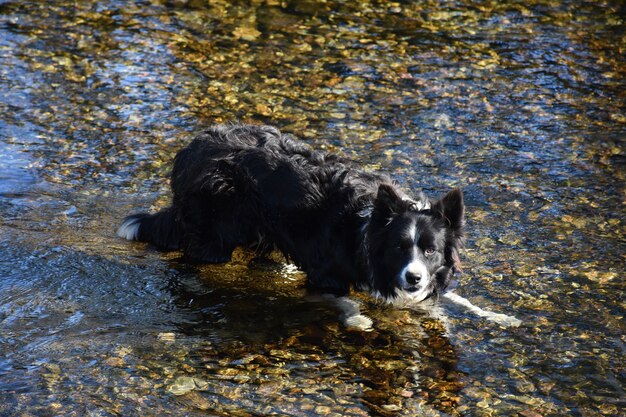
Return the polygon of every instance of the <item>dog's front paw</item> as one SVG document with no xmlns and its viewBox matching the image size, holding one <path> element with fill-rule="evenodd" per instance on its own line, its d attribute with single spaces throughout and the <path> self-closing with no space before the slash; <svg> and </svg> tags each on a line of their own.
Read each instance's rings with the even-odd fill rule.
<svg viewBox="0 0 626 417">
<path fill-rule="evenodd" d="M 368 317 L 361 314 L 356 315 L 348 316 L 343 319 L 343 323 L 347 328 L 362 331 L 373 331 L 373 321 Z"/>
<path fill-rule="evenodd" d="M 338 309 L 340 313 L 339 317 L 343 325 L 348 329 L 367 332 L 373 330 L 373 321 L 368 317 L 361 314 L 360 306 L 358 302 L 346 296 L 340 297 L 336 297 L 330 294 L 324 294 L 321 299 L 330 301 Z"/>
</svg>

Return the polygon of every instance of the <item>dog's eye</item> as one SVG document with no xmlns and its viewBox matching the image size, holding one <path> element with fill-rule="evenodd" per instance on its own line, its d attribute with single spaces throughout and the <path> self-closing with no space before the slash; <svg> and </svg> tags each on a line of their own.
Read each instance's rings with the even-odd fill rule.
<svg viewBox="0 0 626 417">
<path fill-rule="evenodd" d="M 436 252 L 434 248 L 426 248 L 424 252 L 426 256 L 430 256 L 434 254 Z"/>
</svg>

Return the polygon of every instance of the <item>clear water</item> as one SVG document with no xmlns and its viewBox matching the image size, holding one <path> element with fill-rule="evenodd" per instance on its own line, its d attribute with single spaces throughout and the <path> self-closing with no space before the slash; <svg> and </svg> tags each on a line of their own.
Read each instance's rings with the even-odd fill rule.
<svg viewBox="0 0 626 417">
<path fill-rule="evenodd" d="M 626 115 L 624 8 L 622 2 L 532 1 L 327 2 L 251 1 L 0 1 L 0 416 L 257 415 L 460 415 L 583 416 L 622 415 L 624 404 L 624 198 Z M 134 210 L 156 208 L 168 203 L 167 173 L 175 152 L 203 125 L 234 120 L 273 124 L 317 147 L 342 152 L 370 168 L 388 171 L 406 188 L 421 188 L 434 197 L 454 186 L 463 187 L 467 199 L 469 238 L 458 293 L 480 307 L 522 319 L 520 327 L 503 327 L 443 300 L 436 309 L 393 310 L 359 295 L 364 311 L 376 324 L 369 334 L 345 330 L 329 305 L 305 299 L 302 274 L 279 263 L 258 262 L 242 251 L 230 265 L 197 267 L 181 264 L 176 253 L 161 254 L 114 236 L 120 218 Z"/>
</svg>

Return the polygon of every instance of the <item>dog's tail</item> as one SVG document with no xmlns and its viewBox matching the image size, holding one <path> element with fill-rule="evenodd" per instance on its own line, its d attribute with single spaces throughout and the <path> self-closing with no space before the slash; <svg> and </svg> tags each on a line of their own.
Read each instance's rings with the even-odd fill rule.
<svg viewBox="0 0 626 417">
<path fill-rule="evenodd" d="M 125 218 L 117 231 L 117 235 L 126 239 L 152 243 L 160 249 L 173 250 L 179 249 L 181 244 L 181 228 L 176 209 L 171 207 L 162 210 L 154 214 L 142 213 L 131 215 Z"/>
</svg>

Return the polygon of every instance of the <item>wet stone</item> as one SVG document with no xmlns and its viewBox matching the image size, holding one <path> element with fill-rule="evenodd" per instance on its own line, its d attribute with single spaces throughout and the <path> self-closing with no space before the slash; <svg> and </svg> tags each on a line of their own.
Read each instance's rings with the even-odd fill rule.
<svg viewBox="0 0 626 417">
<path fill-rule="evenodd" d="M 177 378 L 168 388 L 168 392 L 169 392 L 175 395 L 182 395 L 186 394 L 191 391 L 196 390 L 202 390 L 207 388 L 208 384 L 207 382 L 201 379 L 193 377 L 188 377 L 182 376 Z"/>
</svg>

